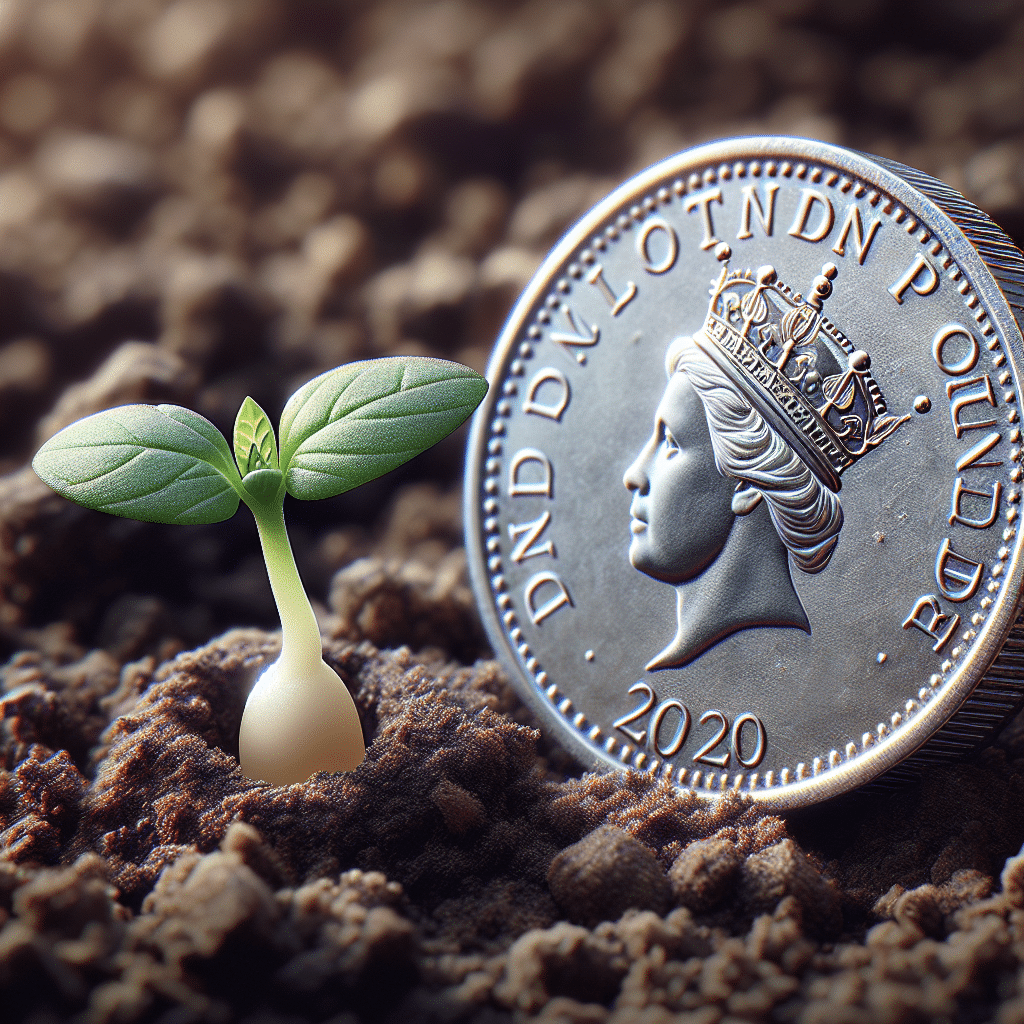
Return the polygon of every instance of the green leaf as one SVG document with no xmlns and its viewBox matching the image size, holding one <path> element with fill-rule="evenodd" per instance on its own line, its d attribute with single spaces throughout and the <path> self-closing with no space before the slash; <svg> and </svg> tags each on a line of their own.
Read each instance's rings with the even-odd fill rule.
<svg viewBox="0 0 1024 1024">
<path fill-rule="evenodd" d="M 127 405 L 100 412 L 65 427 L 41 447 L 31 463 L 38 476 L 59 494 L 89 508 L 143 521 L 180 524 L 214 523 L 232 517 L 240 501 L 234 485 L 240 483 L 226 440 L 210 421 L 186 408 L 170 405 Z"/>
<path fill-rule="evenodd" d="M 449 361 L 417 357 L 395 357 L 351 363 L 328 372 L 307 383 L 288 400 L 280 422 L 281 466 L 289 493 L 300 499 L 317 499 L 337 495 L 392 470 L 442 439 L 466 420 L 487 392 L 486 380 L 467 367 Z"/>
<path fill-rule="evenodd" d="M 235 421 L 233 436 L 235 457 L 242 477 L 255 470 L 266 469 L 277 469 L 279 465 L 273 428 L 265 412 L 251 397 L 246 397 L 240 408 Z"/>
</svg>

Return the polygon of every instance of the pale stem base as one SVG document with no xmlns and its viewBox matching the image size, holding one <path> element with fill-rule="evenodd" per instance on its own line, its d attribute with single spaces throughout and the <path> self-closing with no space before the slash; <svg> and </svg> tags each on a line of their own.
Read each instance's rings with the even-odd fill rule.
<svg viewBox="0 0 1024 1024">
<path fill-rule="evenodd" d="M 239 748 L 242 771 L 248 779 L 282 786 L 304 782 L 317 771 L 352 771 L 362 762 L 364 755 L 363 737 L 357 710 L 346 686 L 336 673 L 321 660 L 315 672 L 296 677 L 283 667 L 280 659 L 270 665 L 258 678 L 247 700 L 240 729 Z"/>
</svg>

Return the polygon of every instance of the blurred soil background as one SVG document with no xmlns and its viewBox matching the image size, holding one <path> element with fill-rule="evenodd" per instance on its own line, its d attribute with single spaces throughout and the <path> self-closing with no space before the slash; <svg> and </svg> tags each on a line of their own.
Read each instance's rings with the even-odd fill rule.
<svg viewBox="0 0 1024 1024">
<path fill-rule="evenodd" d="M 309 377 L 352 359 L 409 352 L 458 359 L 481 371 L 508 309 L 548 249 L 575 219 L 628 175 L 681 148 L 723 136 L 767 132 L 809 136 L 894 158 L 948 181 L 1024 241 L 1024 6 L 1011 0 L 716 3 L 704 0 L 1 0 L 0 13 L 0 656 L 0 1014 L 6 1021 L 487 1022 L 1011 1022 L 1024 1020 L 1024 861 L 1010 859 L 1024 839 L 1024 726 L 1014 721 L 991 747 L 904 790 L 782 821 L 729 801 L 712 809 L 639 777 L 589 777 L 545 741 L 493 662 L 468 590 L 459 514 L 463 432 L 383 480 L 336 499 L 287 509 L 296 555 L 328 637 L 327 655 L 355 692 L 372 746 L 360 771 L 280 791 L 248 784 L 237 769 L 237 724 L 246 683 L 274 652 L 276 617 L 252 522 L 244 515 L 212 527 L 158 527 L 91 513 L 58 500 L 26 468 L 34 449 L 63 424 L 113 404 L 169 401 L 199 410 L 227 434 L 247 393 L 276 420 L 286 398 Z"/>
</svg>

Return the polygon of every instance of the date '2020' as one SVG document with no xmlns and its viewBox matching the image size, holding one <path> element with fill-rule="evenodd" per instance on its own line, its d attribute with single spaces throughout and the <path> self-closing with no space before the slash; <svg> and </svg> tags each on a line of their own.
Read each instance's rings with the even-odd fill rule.
<svg viewBox="0 0 1024 1024">
<path fill-rule="evenodd" d="M 627 693 L 641 695 L 641 703 L 614 722 L 614 726 L 637 745 L 665 758 L 674 757 L 681 751 L 691 732 L 692 716 L 688 708 L 679 700 L 672 698 L 660 700 L 647 682 L 637 681 Z M 766 728 L 758 717 L 749 712 L 738 715 L 732 722 L 722 711 L 711 709 L 701 714 L 698 725 L 711 725 L 711 731 L 691 757 L 693 762 L 727 769 L 732 762 L 745 769 L 753 769 L 763 760 L 767 746 Z M 647 717 L 646 727 L 636 728 Z"/>
</svg>

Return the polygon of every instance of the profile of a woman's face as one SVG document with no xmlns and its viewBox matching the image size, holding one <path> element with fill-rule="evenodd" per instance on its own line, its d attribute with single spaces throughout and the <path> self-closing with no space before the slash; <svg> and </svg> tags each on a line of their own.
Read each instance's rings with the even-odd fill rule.
<svg viewBox="0 0 1024 1024">
<path fill-rule="evenodd" d="M 656 411 L 651 436 L 623 476 L 624 485 L 631 493 L 629 562 L 637 570 L 676 589 L 676 638 L 647 664 L 648 669 L 681 667 L 735 631 L 758 626 L 789 626 L 809 631 L 810 627 L 791 578 L 787 549 L 781 540 L 761 492 L 749 481 L 724 474 L 716 463 L 708 417 L 702 397 L 684 371 L 672 371 Z"/>
<path fill-rule="evenodd" d="M 662 582 L 675 586 L 699 576 L 721 554 L 735 519 L 731 504 L 736 482 L 722 475 L 716 467 L 704 406 L 684 373 L 673 373 L 655 414 L 652 436 L 624 474 L 624 485 L 632 492 L 629 559 L 634 568 Z"/>
</svg>

